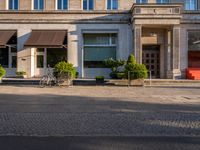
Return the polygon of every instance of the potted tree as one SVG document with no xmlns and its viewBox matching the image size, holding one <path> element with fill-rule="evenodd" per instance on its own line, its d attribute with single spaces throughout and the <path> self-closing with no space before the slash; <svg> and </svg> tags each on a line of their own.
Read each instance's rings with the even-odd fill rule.
<svg viewBox="0 0 200 150">
<path fill-rule="evenodd" d="M 96 81 L 96 84 L 104 84 L 105 80 L 104 82 L 104 76 L 97 76 L 95 77 Z"/>
<path fill-rule="evenodd" d="M 125 66 L 125 69 L 124 70 L 126 79 L 128 79 L 130 85 L 139 86 L 143 86 L 144 84 L 144 79 L 147 78 L 148 74 L 148 70 L 147 70 L 145 65 L 141 64 L 137 64 L 133 55 L 130 55 Z"/>
<path fill-rule="evenodd" d="M 76 76 L 76 71 L 72 64 L 65 61 L 60 61 L 62 62 L 58 62 L 55 66 L 53 72 L 54 72 L 54 76 L 57 78 L 58 84 L 59 85 L 70 86 L 72 82 L 72 81 Z"/>
<path fill-rule="evenodd" d="M 2 83 L 2 77 L 6 74 L 6 70 L 0 65 L 0 83 Z"/>
<path fill-rule="evenodd" d="M 124 72 L 120 71 L 120 67 L 124 66 L 125 62 L 126 61 L 120 60 L 115 60 L 111 58 L 104 61 L 105 66 L 111 69 L 110 77 L 113 79 L 122 79 L 124 75 Z"/>
</svg>

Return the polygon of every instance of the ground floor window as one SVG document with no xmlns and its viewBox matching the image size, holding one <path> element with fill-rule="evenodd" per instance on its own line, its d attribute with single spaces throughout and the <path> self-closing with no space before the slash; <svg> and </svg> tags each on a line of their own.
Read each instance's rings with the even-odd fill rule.
<svg viewBox="0 0 200 150">
<path fill-rule="evenodd" d="M 7 47 L 5 48 L 0 48 L 0 65 L 1 65 L 5 68 L 9 68 L 9 48 Z"/>
<path fill-rule="evenodd" d="M 48 48 L 47 51 L 47 64 L 51 67 L 53 68 L 58 62 L 63 61 L 67 61 L 67 52 L 66 48 Z"/>
<path fill-rule="evenodd" d="M 12 56 L 12 63 L 11 64 L 12 68 L 17 68 L 17 56 Z"/>
<path fill-rule="evenodd" d="M 103 61 L 110 58 L 116 59 L 117 39 L 117 34 L 84 34 L 84 67 L 87 68 L 105 68 Z"/>
<path fill-rule="evenodd" d="M 49 65 L 52 69 L 55 65 L 56 64 L 61 61 L 67 61 L 67 49 L 65 48 L 39 48 L 37 49 L 36 64 L 37 68 L 43 68 L 48 66 Z"/>
<path fill-rule="evenodd" d="M 193 68 L 200 68 L 200 31 L 189 31 L 188 34 L 188 67 Z"/>
<path fill-rule="evenodd" d="M 44 56 L 42 55 L 37 55 L 37 68 L 44 68 Z"/>
</svg>

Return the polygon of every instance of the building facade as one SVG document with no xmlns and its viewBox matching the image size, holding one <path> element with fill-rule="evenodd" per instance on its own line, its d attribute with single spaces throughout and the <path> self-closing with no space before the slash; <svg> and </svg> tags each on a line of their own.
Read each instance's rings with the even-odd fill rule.
<svg viewBox="0 0 200 150">
<path fill-rule="evenodd" d="M 0 63 L 7 71 L 6 77 L 14 77 L 17 71 L 25 71 L 29 77 L 38 77 L 45 74 L 47 66 L 53 67 L 59 60 L 66 60 L 73 64 L 79 74 L 79 78 L 93 78 L 98 75 L 109 77 L 110 69 L 103 67 L 103 61 L 109 58 L 126 60 L 129 54 L 134 54 L 138 63 L 144 63 L 147 67 L 147 69 L 151 71 L 153 78 L 186 78 L 186 68 L 200 68 L 200 0 L 0 0 Z"/>
</svg>

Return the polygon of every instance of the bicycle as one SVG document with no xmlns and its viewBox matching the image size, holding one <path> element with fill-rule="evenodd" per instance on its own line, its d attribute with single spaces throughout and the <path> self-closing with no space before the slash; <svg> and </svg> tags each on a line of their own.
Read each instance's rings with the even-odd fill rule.
<svg viewBox="0 0 200 150">
<path fill-rule="evenodd" d="M 56 85 L 57 81 L 57 80 L 52 73 L 50 69 L 50 67 L 48 64 L 47 73 L 47 74 L 41 77 L 39 84 L 41 88 L 42 87 L 43 88 L 47 86 L 51 86 Z"/>
</svg>

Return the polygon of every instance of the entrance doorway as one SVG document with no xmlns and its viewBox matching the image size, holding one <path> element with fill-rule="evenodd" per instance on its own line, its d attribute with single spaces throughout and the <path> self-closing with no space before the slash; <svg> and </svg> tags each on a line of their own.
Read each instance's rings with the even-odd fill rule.
<svg viewBox="0 0 200 150">
<path fill-rule="evenodd" d="M 147 66 L 145 67 L 151 72 L 152 78 L 160 78 L 160 46 L 158 45 L 143 45 L 142 60 L 143 64 Z"/>
</svg>

